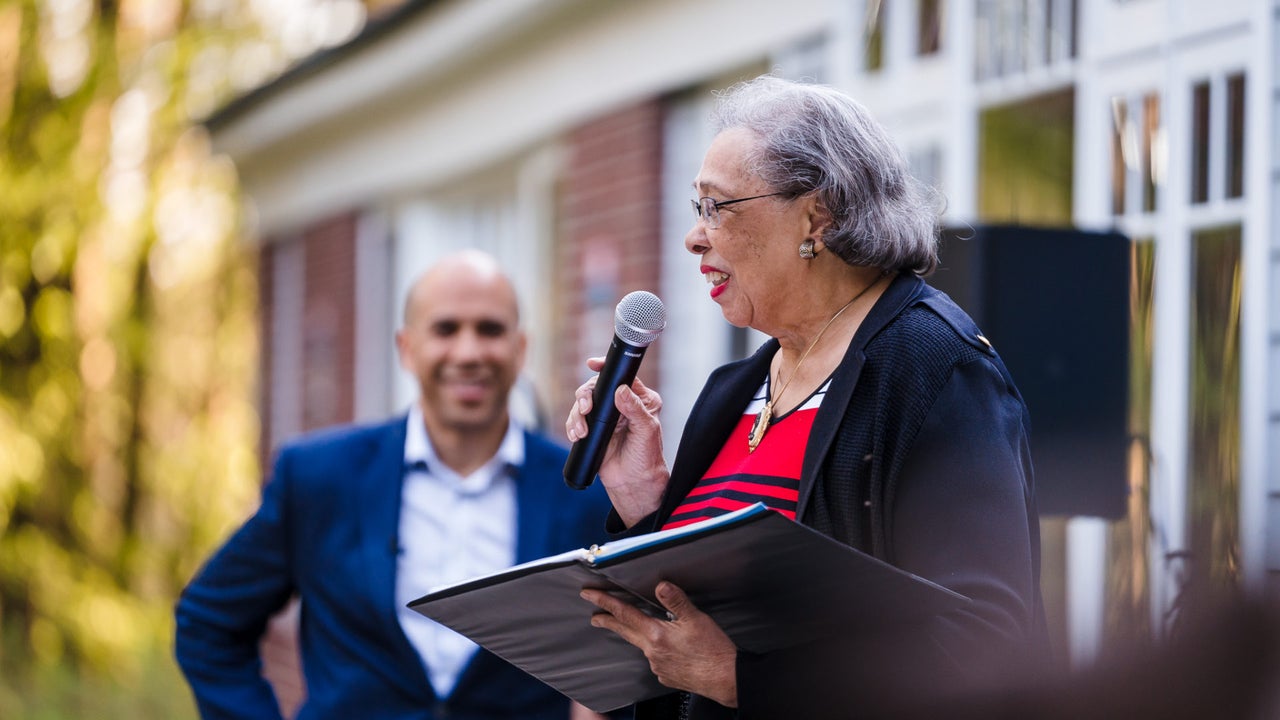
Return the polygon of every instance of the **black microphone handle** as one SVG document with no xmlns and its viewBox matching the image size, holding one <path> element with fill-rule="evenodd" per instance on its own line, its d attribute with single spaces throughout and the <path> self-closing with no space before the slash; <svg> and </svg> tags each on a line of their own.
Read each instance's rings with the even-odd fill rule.
<svg viewBox="0 0 1280 720">
<path fill-rule="evenodd" d="M 633 346 L 615 335 L 593 391 L 593 407 L 586 417 L 587 435 L 573 443 L 563 471 L 566 483 L 572 489 L 583 490 L 593 483 L 603 459 L 604 454 L 620 416 L 615 401 L 616 388 L 634 381 L 646 348 Z"/>
</svg>

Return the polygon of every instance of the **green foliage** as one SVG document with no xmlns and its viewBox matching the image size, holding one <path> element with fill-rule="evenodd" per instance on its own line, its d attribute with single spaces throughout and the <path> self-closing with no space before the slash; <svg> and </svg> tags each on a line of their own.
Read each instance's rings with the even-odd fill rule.
<svg viewBox="0 0 1280 720">
<path fill-rule="evenodd" d="M 986 109 L 981 113 L 979 127 L 979 161 L 980 173 L 978 193 L 979 215 L 984 222 L 1064 227 L 1072 225 L 1072 203 L 1074 94 L 1070 91 L 1056 91 L 1008 105 Z"/>
<path fill-rule="evenodd" d="M 1233 592 L 1240 584 L 1240 545 L 1239 514 L 1241 385 L 1240 324 L 1242 301 L 1242 239 L 1239 225 L 1198 231 L 1192 237 L 1192 296 L 1190 305 L 1191 371 L 1189 474 L 1189 510 L 1190 570 L 1185 593 L 1187 603 L 1204 603 L 1219 594 Z"/>
<path fill-rule="evenodd" d="M 60 720 L 66 718 L 132 718 L 136 720 L 194 720 L 197 716 L 193 702 L 175 665 L 168 656 L 152 652 L 140 663 L 141 671 L 124 674 L 105 672 L 82 672 L 69 667 L 52 667 L 37 673 L 19 673 L 13 676 L 8 668 L 4 670 L 6 681 L 0 684 L 0 717 L 22 720 Z"/>
<path fill-rule="evenodd" d="M 179 2 L 89 3 L 90 15 L 76 14 L 78 4 L 23 1 L 0 4 L 0 236 L 0 629 L 0 717 L 181 717 L 193 715 L 189 696 L 170 658 L 173 604 L 184 582 L 227 530 L 248 511 L 256 494 L 258 421 L 252 398 L 256 356 L 256 288 L 251 250 L 238 238 L 235 170 L 214 153 L 191 111 L 227 96 L 228 78 L 191 75 L 201 53 L 250 39 L 251 24 L 224 16 L 198 21 Z"/>
</svg>

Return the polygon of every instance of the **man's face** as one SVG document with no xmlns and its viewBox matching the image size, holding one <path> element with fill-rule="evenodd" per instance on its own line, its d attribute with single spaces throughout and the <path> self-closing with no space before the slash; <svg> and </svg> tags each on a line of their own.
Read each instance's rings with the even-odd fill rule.
<svg viewBox="0 0 1280 720">
<path fill-rule="evenodd" d="M 424 417 L 429 432 L 479 433 L 496 432 L 506 427 L 508 395 L 523 366 L 526 339 L 519 327 L 514 291 L 503 277 L 464 266 L 430 274 L 414 288 L 406 309 L 405 326 L 396 336 L 401 366 L 418 378 Z"/>
</svg>

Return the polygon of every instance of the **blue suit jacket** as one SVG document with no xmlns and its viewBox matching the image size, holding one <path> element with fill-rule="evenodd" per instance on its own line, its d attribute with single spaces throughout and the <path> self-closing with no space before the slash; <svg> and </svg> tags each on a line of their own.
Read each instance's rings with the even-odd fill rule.
<svg viewBox="0 0 1280 720">
<path fill-rule="evenodd" d="M 321 432 L 282 448 L 258 510 L 205 565 L 183 593 L 176 607 L 176 656 L 205 718 L 279 718 L 275 695 L 262 677 L 258 645 L 268 619 L 295 594 L 301 598 L 300 645 L 308 696 L 298 718 L 566 718 L 568 701 L 555 690 L 481 649 L 464 669 L 447 701 L 436 698 L 418 655 L 398 625 L 394 595 L 396 552 L 407 421 L 404 417 L 380 425 L 349 427 Z M 609 502 L 599 483 L 582 493 L 567 488 L 562 478 L 566 450 L 526 432 L 526 458 L 516 477 L 518 516 L 516 562 L 522 562 L 601 541 Z"/>
</svg>

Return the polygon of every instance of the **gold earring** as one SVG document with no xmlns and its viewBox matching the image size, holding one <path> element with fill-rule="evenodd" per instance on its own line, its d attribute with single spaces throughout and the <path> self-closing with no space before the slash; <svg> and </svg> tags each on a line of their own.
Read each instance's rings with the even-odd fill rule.
<svg viewBox="0 0 1280 720">
<path fill-rule="evenodd" d="M 816 256 L 815 245 L 815 241 L 811 238 L 803 241 L 799 247 L 799 256 L 804 259 L 812 259 Z"/>
</svg>

